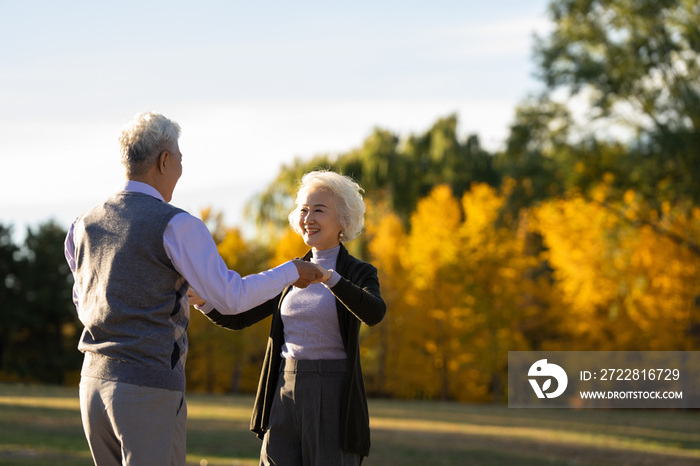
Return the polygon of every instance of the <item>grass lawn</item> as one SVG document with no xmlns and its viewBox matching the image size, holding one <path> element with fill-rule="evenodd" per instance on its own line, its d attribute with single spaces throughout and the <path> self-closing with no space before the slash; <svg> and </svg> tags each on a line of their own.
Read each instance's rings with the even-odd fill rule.
<svg viewBox="0 0 700 466">
<path fill-rule="evenodd" d="M 700 465 L 700 412 L 656 410 L 562 410 L 510 409 L 503 406 L 466 405 L 452 403 L 370 400 L 373 448 L 362 466 L 463 465 L 495 466 L 506 465 L 530 466 L 549 465 Z M 76 388 L 0 384 L 0 466 L 48 465 L 55 466 L 80 466 L 93 464 L 82 431 Z M 257 465 L 260 442 L 247 428 L 253 399 L 249 396 L 213 396 L 188 394 L 188 465 Z"/>
</svg>

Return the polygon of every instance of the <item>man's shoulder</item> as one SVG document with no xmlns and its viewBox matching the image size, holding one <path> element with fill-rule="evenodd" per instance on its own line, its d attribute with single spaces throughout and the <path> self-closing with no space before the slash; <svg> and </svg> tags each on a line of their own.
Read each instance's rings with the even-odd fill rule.
<svg viewBox="0 0 700 466">
<path fill-rule="evenodd" d="M 107 199 L 104 204 L 115 203 L 124 203 L 128 205 L 152 214 L 161 213 L 170 217 L 183 213 L 189 215 L 189 213 L 183 209 L 161 200 L 154 197 L 149 194 L 131 191 L 122 191 Z"/>
<path fill-rule="evenodd" d="M 173 206 L 175 213 L 170 221 L 182 224 L 190 224 L 198 226 L 203 225 L 206 229 L 206 226 L 202 220 L 194 216 L 185 210 L 177 207 Z"/>
<path fill-rule="evenodd" d="M 162 225 L 161 229 L 175 219 L 182 223 L 196 223 L 201 221 L 183 209 L 162 201 L 150 195 L 137 192 L 123 191 L 114 194 L 99 204 L 87 210 L 75 220 L 74 225 L 85 223 L 100 223 L 107 219 L 119 218 L 130 223 Z"/>
<path fill-rule="evenodd" d="M 173 235 L 186 237 L 206 235 L 211 236 L 211 234 L 202 220 L 192 215 L 185 210 L 176 208 L 177 210 L 172 217 L 170 217 L 167 228 Z"/>
</svg>

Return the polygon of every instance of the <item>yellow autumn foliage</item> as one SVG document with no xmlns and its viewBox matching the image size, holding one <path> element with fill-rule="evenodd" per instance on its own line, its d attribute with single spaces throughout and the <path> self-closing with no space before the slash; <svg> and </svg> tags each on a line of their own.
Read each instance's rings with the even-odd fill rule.
<svg viewBox="0 0 700 466">
<path fill-rule="evenodd" d="M 384 203 L 367 201 L 366 233 L 350 247 L 377 268 L 388 315 L 380 325 L 361 329 L 361 355 L 365 381 L 369 394 L 402 398 L 450 399 L 477 402 L 505 399 L 508 350 L 697 350 L 700 346 L 700 247 L 700 208 L 688 203 L 661 203 L 656 210 L 645 204 L 632 189 L 612 197 L 614 177 L 606 173 L 602 182 L 586 195 L 576 192 L 553 198 L 514 214 L 508 213 L 507 200 L 516 183 L 506 178 L 499 189 L 477 182 L 458 200 L 447 185 L 436 186 L 416 207 L 407 225 Z M 254 391 L 270 321 L 236 333 L 217 329 L 194 310 L 189 332 L 192 343 L 188 366 L 188 383 L 193 389 Z M 305 254 L 309 247 L 290 229 L 264 254 L 233 229 L 224 228 L 220 218 L 207 213 L 221 252 L 229 266 L 242 273 L 253 273 Z"/>
<path fill-rule="evenodd" d="M 295 258 L 301 258 L 307 253 L 310 248 L 306 245 L 301 237 L 294 231 L 290 228 L 287 228 L 282 236 L 275 245 L 273 255 L 269 262 L 270 267 L 275 267 Z"/>
<path fill-rule="evenodd" d="M 188 388 L 195 391 L 204 391 L 216 393 L 235 392 L 251 392 L 256 388 L 269 328 L 269 318 L 242 332 L 235 332 L 215 326 L 196 309 L 192 308 L 190 324 L 188 331 L 190 346 L 187 362 L 187 378 Z M 217 231 L 213 232 L 214 237 L 220 239 L 217 247 L 228 268 L 234 270 L 243 276 L 261 271 L 263 267 L 259 266 L 253 252 L 252 245 L 246 242 L 237 228 L 225 228 L 220 220 L 217 224 Z M 210 217 L 207 210 L 205 219 Z"/>
<path fill-rule="evenodd" d="M 382 324 L 389 327 L 387 340 L 390 350 L 387 358 L 385 391 L 393 396 L 453 399 L 468 401 L 485 401 L 493 398 L 491 386 L 499 386 L 497 397 L 501 396 L 505 378 L 507 350 L 523 349 L 523 340 L 517 329 L 518 313 L 525 314 L 521 297 L 523 287 L 519 287 L 524 269 L 533 263 L 523 256 L 522 242 L 513 230 L 495 224 L 505 196 L 484 184 L 475 184 L 460 202 L 447 186 L 438 186 L 425 198 L 419 202 L 410 222 L 410 233 L 405 237 L 400 221 L 388 215 L 377 226 L 369 246 L 373 263 L 379 268 L 383 295 L 391 295 L 388 317 Z M 401 294 L 392 294 L 399 287 Z"/>
<path fill-rule="evenodd" d="M 573 339 L 566 349 L 599 350 L 680 350 L 695 348 L 697 343 L 688 332 L 697 320 L 695 300 L 700 293 L 700 257 L 689 250 L 687 245 L 675 240 L 681 236 L 693 240 L 700 235 L 700 221 L 693 215 L 684 215 L 684 209 L 675 210 L 669 205 L 662 209 L 661 215 L 647 215 L 655 224 L 637 222 L 646 208 L 636 204 L 634 192 L 628 191 L 619 205 L 607 205 L 598 198 L 588 200 L 579 195 L 551 201 L 534 210 L 535 227 L 543 237 L 548 250 L 546 258 L 554 271 L 555 291 L 559 298 L 562 329 Z"/>
</svg>

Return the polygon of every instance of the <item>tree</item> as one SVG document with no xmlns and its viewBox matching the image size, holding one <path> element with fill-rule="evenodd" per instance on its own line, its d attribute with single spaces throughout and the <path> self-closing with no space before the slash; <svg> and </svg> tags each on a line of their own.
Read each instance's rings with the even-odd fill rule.
<svg viewBox="0 0 700 466">
<path fill-rule="evenodd" d="M 289 260 L 302 257 L 308 252 L 309 248 L 304 242 L 302 237 L 290 228 L 287 228 L 282 236 L 276 244 L 274 248 L 274 253 L 269 262 L 270 267 L 275 267 L 280 265 Z"/>
<path fill-rule="evenodd" d="M 617 178 L 617 182 L 622 184 L 622 192 L 631 187 L 650 200 L 661 200 L 688 196 L 696 201 L 700 200 L 697 175 L 700 164 L 700 6 L 694 0 L 651 0 L 629 1 L 607 0 L 555 0 L 550 5 L 550 12 L 555 28 L 549 37 L 537 40 L 536 53 L 541 77 L 548 86 L 550 96 L 562 88 L 574 96 L 587 96 L 590 104 L 589 123 L 595 132 L 616 123 L 634 130 L 626 176 Z M 591 125 L 600 120 L 602 125 Z M 593 139 L 601 139 L 593 133 Z"/>
<path fill-rule="evenodd" d="M 420 397 L 474 401 L 500 400 L 504 394 L 507 351 L 525 349 L 528 345 L 520 330 L 522 322 L 536 310 L 525 298 L 534 293 L 534 286 L 526 272 L 538 262 L 526 253 L 523 239 L 513 227 L 514 220 L 503 217 L 501 213 L 514 181 L 508 179 L 500 193 L 485 183 L 474 183 L 459 202 L 447 185 L 437 186 L 421 200 L 411 218 L 410 232 L 404 237 L 399 223 L 389 215 L 378 224 L 370 243 L 370 250 L 381 272 L 380 278 L 391 288 L 387 293 L 391 306 L 387 315 L 389 326 L 387 391 L 401 397 Z M 400 294 L 393 294 L 398 283 Z"/>
<path fill-rule="evenodd" d="M 500 184 L 501 175 L 493 168 L 491 156 L 480 147 L 478 136 L 470 135 L 463 143 L 458 140 L 457 135 L 458 117 L 454 114 L 438 119 L 428 131 L 421 135 L 410 135 L 406 141 L 404 158 L 409 159 L 413 174 L 413 195 L 411 204 L 407 205 L 407 213 L 412 212 L 419 198 L 424 198 L 436 185 L 447 184 L 458 197 L 468 190 L 473 182 L 484 182 L 494 186 Z M 401 214 L 404 210 L 398 209 Z"/>
<path fill-rule="evenodd" d="M 370 261 L 377 268 L 382 297 L 387 307 L 387 314 L 381 324 L 371 328 L 361 326 L 361 353 L 364 378 L 368 392 L 377 396 L 387 396 L 401 387 L 403 380 L 399 379 L 398 383 L 391 383 L 403 371 L 414 372 L 411 368 L 411 357 L 405 350 L 404 336 L 410 332 L 413 325 L 406 303 L 406 292 L 408 287 L 407 270 L 403 267 L 401 259 L 405 251 L 406 234 L 402 220 L 383 203 L 378 204 L 370 203 L 367 210 L 366 231 Z"/>
<path fill-rule="evenodd" d="M 6 277 L 5 285 L 11 284 L 12 294 L 19 293 L 19 299 L 12 308 L 2 308 L 9 320 L 9 340 L 3 362 L 3 370 L 7 373 L 15 374 L 22 379 L 61 384 L 66 381 L 67 374 L 79 370 L 82 358 L 77 348 L 80 326 L 72 299 L 73 278 L 64 256 L 63 247 L 66 231 L 50 220 L 36 229 L 28 229 L 23 248 L 12 252 L 18 272 L 14 277 Z M 12 250 L 5 245 L 4 251 Z"/>
<path fill-rule="evenodd" d="M 520 210 L 555 195 L 563 190 L 567 181 L 567 174 L 573 165 L 571 150 L 568 140 L 572 124 L 570 112 L 565 106 L 552 101 L 546 96 L 524 102 L 516 109 L 515 120 L 510 129 L 505 151 L 496 155 L 494 163 L 499 171 L 516 182 L 510 192 L 508 209 L 512 215 L 517 215 Z"/>
<path fill-rule="evenodd" d="M 456 114 L 437 120 L 424 134 L 409 135 L 402 145 L 397 135 L 380 128 L 375 128 L 359 147 L 334 157 L 324 155 L 315 157 L 307 161 L 298 158 L 290 165 L 283 166 L 274 182 L 249 202 L 246 208 L 247 215 L 257 224 L 265 238 L 276 239 L 282 234 L 287 222 L 287 216 L 294 206 L 295 187 L 306 172 L 321 169 L 328 169 L 348 175 L 355 179 L 365 190 L 365 197 L 374 202 L 383 202 L 407 224 L 410 216 L 419 200 L 428 194 L 433 187 L 439 184 L 448 184 L 458 196 L 468 189 L 472 181 L 485 182 L 495 186 L 500 183 L 500 175 L 493 165 L 491 155 L 482 149 L 476 135 L 469 135 L 464 142 L 457 138 L 458 120 Z"/>
<path fill-rule="evenodd" d="M 515 186 L 515 180 L 506 178 L 499 191 L 484 183 L 473 183 L 470 190 L 462 196 L 461 205 L 465 219 L 459 230 L 461 246 L 457 255 L 459 267 L 453 276 L 462 278 L 467 315 L 460 341 L 472 357 L 463 361 L 459 384 L 473 386 L 471 396 L 476 400 L 502 401 L 506 395 L 507 351 L 530 349 L 522 331 L 523 324 L 540 310 L 531 297 L 541 295 L 538 283 L 530 272 L 532 268 L 538 265 L 538 258 L 530 254 L 527 247 L 528 238 L 519 227 L 519 218 L 511 216 L 507 210 L 506 202 Z"/>
<path fill-rule="evenodd" d="M 190 342 L 190 351 L 188 355 L 188 385 L 194 390 L 201 390 L 212 393 L 234 392 L 251 392 L 255 390 L 260 367 L 262 363 L 269 326 L 269 319 L 241 332 L 234 332 L 215 326 L 197 310 L 193 308 L 188 334 Z M 243 276 L 259 272 L 267 268 L 270 254 L 265 248 L 245 240 L 238 229 L 226 226 L 222 215 L 213 213 L 206 208 L 202 213 L 202 219 L 211 229 L 220 254 L 229 269 L 234 270 Z"/>
<path fill-rule="evenodd" d="M 262 192 L 256 195 L 246 203 L 244 210 L 244 216 L 252 221 L 259 231 L 259 237 L 262 242 L 267 242 L 271 245 L 282 234 L 288 223 L 288 215 L 295 206 L 294 202 L 295 189 L 305 172 L 321 169 L 335 168 L 335 164 L 331 161 L 330 156 L 317 156 L 311 160 L 306 161 L 300 158 L 296 158 L 291 165 L 283 165 L 274 181 Z"/>
<path fill-rule="evenodd" d="M 22 316 L 22 302 L 20 288 L 20 276 L 24 261 L 19 258 L 19 247 L 13 243 L 11 226 L 0 225 L 0 373 L 4 372 L 6 367 L 6 356 L 19 329 L 19 323 Z"/>
<path fill-rule="evenodd" d="M 699 320 L 695 298 L 700 292 L 700 256 L 689 254 L 688 245 L 670 239 L 668 232 L 682 232 L 685 236 L 700 237 L 700 208 L 692 208 L 692 215 L 686 215 L 687 207 L 665 203 L 656 223 L 665 227 L 660 233 L 650 225 L 636 223 L 637 213 L 649 211 L 648 206 L 643 206 L 642 196 L 629 190 L 621 201 L 609 206 L 604 202 L 608 186 L 602 182 L 594 191 L 592 200 L 575 193 L 559 199 L 554 199 L 533 210 L 534 223 L 541 234 L 547 247 L 546 258 L 553 270 L 554 293 L 551 305 L 556 308 L 562 336 L 569 336 L 548 342 L 548 349 L 615 350 L 692 350 L 698 343 L 697 327 Z"/>
</svg>

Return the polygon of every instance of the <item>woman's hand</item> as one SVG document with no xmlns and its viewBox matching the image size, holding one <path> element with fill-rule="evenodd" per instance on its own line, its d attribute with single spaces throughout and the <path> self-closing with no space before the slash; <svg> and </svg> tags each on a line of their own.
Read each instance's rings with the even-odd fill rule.
<svg viewBox="0 0 700 466">
<path fill-rule="evenodd" d="M 324 283 L 330 278 L 332 274 L 332 270 L 327 270 L 319 265 L 318 264 L 314 264 L 317 268 L 322 274 L 322 275 L 323 276 L 313 283 Z"/>
<path fill-rule="evenodd" d="M 194 305 L 201 306 L 205 304 L 206 302 L 202 297 L 198 295 L 196 291 L 195 292 L 193 288 L 189 288 L 187 293 L 189 298 L 189 301 L 190 305 Z"/>
</svg>

